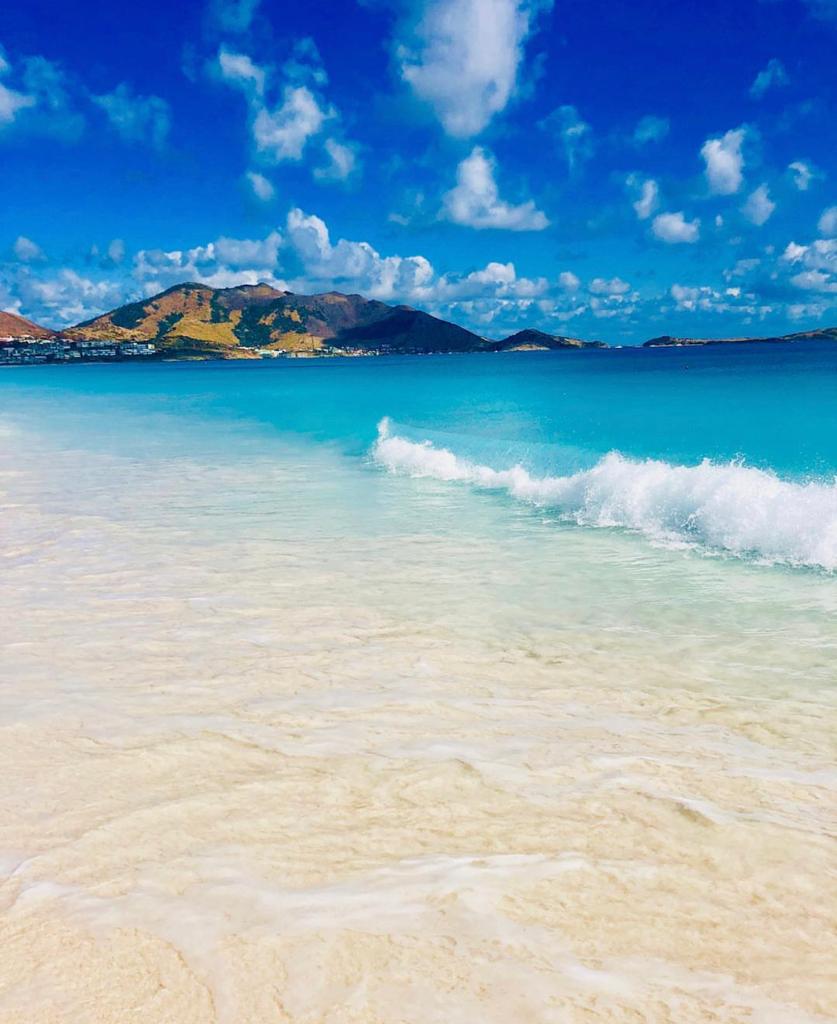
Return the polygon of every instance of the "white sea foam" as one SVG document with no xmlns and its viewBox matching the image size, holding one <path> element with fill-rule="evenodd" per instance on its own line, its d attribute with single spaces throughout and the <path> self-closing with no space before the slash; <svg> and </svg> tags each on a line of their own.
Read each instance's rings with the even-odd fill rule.
<svg viewBox="0 0 837 1024">
<path fill-rule="evenodd" d="M 799 483 L 781 479 L 775 474 L 733 462 L 721 464 L 706 460 L 695 466 L 672 465 L 664 461 L 628 459 L 616 451 L 606 455 L 591 468 L 564 476 L 534 476 L 520 465 L 501 470 L 459 457 L 452 451 L 428 441 L 416 442 L 394 433 L 390 419 L 381 420 L 372 454 L 377 462 L 392 471 L 504 491 L 516 499 L 552 509 L 579 525 L 625 528 L 638 531 L 654 539 L 696 543 L 713 550 L 780 563 L 837 571 L 837 481 Z"/>
</svg>

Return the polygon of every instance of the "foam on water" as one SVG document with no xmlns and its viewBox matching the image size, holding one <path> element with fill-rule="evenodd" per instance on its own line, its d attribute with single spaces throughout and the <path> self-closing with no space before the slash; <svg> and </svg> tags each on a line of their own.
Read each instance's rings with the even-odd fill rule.
<svg viewBox="0 0 837 1024">
<path fill-rule="evenodd" d="M 460 457 L 453 451 L 427 440 L 416 442 L 396 433 L 389 417 L 380 421 L 372 457 L 390 471 L 504 491 L 515 499 L 553 509 L 577 525 L 634 529 L 655 540 L 694 543 L 711 550 L 783 564 L 821 568 L 831 572 L 837 569 L 837 482 L 793 482 L 766 471 L 732 462 L 721 464 L 706 460 L 695 466 L 673 465 L 662 460 L 632 460 L 615 451 L 607 454 L 591 468 L 565 475 L 535 475 L 519 464 L 502 470 Z"/>
</svg>

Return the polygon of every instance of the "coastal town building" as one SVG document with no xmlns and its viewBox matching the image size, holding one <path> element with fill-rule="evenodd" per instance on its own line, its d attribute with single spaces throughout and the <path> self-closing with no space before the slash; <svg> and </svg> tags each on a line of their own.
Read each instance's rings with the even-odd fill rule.
<svg viewBox="0 0 837 1024">
<path fill-rule="evenodd" d="M 87 361 L 117 361 L 151 357 L 157 354 L 157 346 L 150 342 L 94 340 L 76 340 L 59 337 L 45 340 L 23 337 L 0 337 L 0 365 L 22 365 L 52 363 L 67 363 Z"/>
</svg>

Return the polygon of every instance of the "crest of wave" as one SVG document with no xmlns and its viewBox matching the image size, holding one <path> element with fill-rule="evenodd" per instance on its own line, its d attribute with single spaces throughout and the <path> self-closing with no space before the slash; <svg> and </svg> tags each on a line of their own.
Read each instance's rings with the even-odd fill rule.
<svg viewBox="0 0 837 1024">
<path fill-rule="evenodd" d="M 663 461 L 629 459 L 615 451 L 605 455 L 594 467 L 564 476 L 534 476 L 519 464 L 509 469 L 495 469 L 457 456 L 454 452 L 426 441 L 416 442 L 393 434 L 389 418 L 381 420 L 372 457 L 390 471 L 504 491 L 514 498 L 554 510 L 579 525 L 627 528 L 659 540 L 695 542 L 711 549 L 793 565 L 819 567 L 833 572 L 837 567 L 837 483 L 794 483 L 765 471 L 732 462 L 723 464 L 706 461 L 694 466 L 673 465 Z"/>
</svg>

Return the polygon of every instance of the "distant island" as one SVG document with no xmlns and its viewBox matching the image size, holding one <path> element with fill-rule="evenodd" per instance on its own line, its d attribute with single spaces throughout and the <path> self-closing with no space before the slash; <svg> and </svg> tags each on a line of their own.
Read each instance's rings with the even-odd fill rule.
<svg viewBox="0 0 837 1024">
<path fill-rule="evenodd" d="M 711 339 L 704 339 L 684 337 L 676 337 L 667 335 L 648 340 L 643 344 L 642 348 L 679 347 L 763 343 L 789 343 L 803 341 L 837 341 L 837 328 L 825 328 L 777 336 L 747 336 Z"/>
<path fill-rule="evenodd" d="M 489 340 L 457 325 L 405 305 L 395 305 L 335 291 L 314 295 L 300 295 L 261 284 L 218 289 L 196 283 L 182 283 L 142 301 L 131 303 L 57 333 L 10 312 L 0 312 L 0 364 L 136 359 L 182 360 L 299 358 L 345 356 L 608 349 L 604 341 L 586 340 L 526 328 L 502 340 Z M 695 339 L 664 336 L 646 341 L 645 348 L 782 341 L 837 340 L 837 327 L 772 338 Z"/>
</svg>

